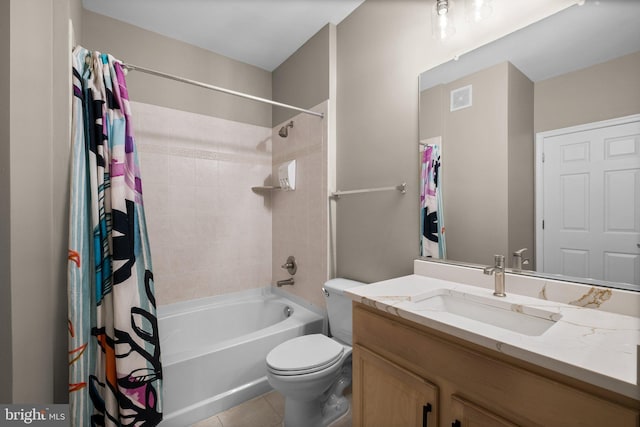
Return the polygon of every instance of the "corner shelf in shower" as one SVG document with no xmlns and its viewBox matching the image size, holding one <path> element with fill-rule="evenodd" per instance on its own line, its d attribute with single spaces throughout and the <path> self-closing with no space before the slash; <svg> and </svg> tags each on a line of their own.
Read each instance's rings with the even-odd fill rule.
<svg viewBox="0 0 640 427">
<path fill-rule="evenodd" d="M 255 192 L 263 192 L 276 190 L 280 190 L 282 188 L 279 186 L 253 186 L 255 187 L 251 187 L 251 190 Z"/>
</svg>

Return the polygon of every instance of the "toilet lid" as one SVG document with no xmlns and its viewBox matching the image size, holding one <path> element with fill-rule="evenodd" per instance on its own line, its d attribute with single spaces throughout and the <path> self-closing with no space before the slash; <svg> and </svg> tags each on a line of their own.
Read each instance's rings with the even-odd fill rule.
<svg viewBox="0 0 640 427">
<path fill-rule="evenodd" d="M 266 360 L 268 367 L 285 375 L 301 374 L 315 372 L 333 364 L 340 359 L 344 352 L 344 346 L 329 338 L 321 334 L 312 334 L 291 339 L 275 347 L 267 356 Z"/>
</svg>

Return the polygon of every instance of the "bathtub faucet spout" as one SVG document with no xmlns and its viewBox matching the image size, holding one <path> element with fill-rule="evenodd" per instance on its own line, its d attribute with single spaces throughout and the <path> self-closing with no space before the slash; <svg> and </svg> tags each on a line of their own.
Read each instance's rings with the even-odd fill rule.
<svg viewBox="0 0 640 427">
<path fill-rule="evenodd" d="M 277 287 L 280 287 L 284 285 L 294 285 L 294 279 L 292 278 L 287 279 L 278 281 L 277 282 Z"/>
</svg>

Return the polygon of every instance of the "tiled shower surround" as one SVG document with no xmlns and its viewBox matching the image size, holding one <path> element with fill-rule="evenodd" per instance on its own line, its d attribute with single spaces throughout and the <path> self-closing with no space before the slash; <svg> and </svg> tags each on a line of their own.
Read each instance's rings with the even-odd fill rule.
<svg viewBox="0 0 640 427">
<path fill-rule="evenodd" d="M 269 201 L 251 191 L 251 186 L 262 185 L 271 172 L 271 129 L 142 103 L 132 103 L 134 126 L 143 183 L 143 194 L 154 269 L 156 293 L 159 305 L 266 286 L 271 282 L 272 215 Z"/>
<path fill-rule="evenodd" d="M 289 255 L 294 255 L 299 268 L 294 277 L 295 285 L 281 288 L 321 309 L 325 307 L 321 287 L 329 277 L 328 270 L 328 162 L 327 145 L 328 133 L 327 120 L 305 114 L 299 114 L 292 119 L 295 127 L 288 129 L 288 138 L 283 138 L 278 135 L 279 128 L 290 121 L 284 122 L 274 128 L 273 137 L 273 176 L 277 178 L 278 164 L 295 159 L 297 168 L 296 187 L 295 191 L 274 191 L 272 198 L 273 204 L 273 282 L 291 277 L 282 266 Z M 327 114 L 327 101 L 311 109 Z"/>
<path fill-rule="evenodd" d="M 324 306 L 320 289 L 327 277 L 327 205 L 326 120 L 302 114 L 293 118 L 294 126 L 285 140 L 277 135 L 280 127 L 269 128 L 141 103 L 132 102 L 134 129 L 141 168 L 145 209 L 154 268 L 156 295 L 159 305 L 263 287 L 289 276 L 280 267 L 289 255 L 295 255 L 299 265 L 295 286 L 286 290 L 316 305 Z M 271 172 L 280 162 L 294 158 L 298 164 L 296 191 L 251 191 L 253 186 L 272 185 Z M 314 109 L 321 111 L 327 109 L 324 103 Z"/>
</svg>

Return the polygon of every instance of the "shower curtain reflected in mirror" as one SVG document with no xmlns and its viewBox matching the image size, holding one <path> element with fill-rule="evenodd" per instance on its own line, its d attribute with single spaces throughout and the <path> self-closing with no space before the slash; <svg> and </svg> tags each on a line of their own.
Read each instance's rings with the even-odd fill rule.
<svg viewBox="0 0 640 427">
<path fill-rule="evenodd" d="M 70 421 L 72 426 L 107 425 L 157 425 L 162 419 L 161 391 L 162 373 L 151 260 L 142 199 L 142 187 L 134 141 L 126 82 L 121 64 L 111 56 L 77 47 L 73 53 L 73 109 L 70 222 L 68 276 L 69 344 L 69 385 Z"/>
<path fill-rule="evenodd" d="M 420 185 L 420 256 L 441 259 L 446 259 L 445 225 L 444 227 L 443 216 L 441 177 L 441 162 L 440 147 L 438 144 L 422 143 L 420 145 L 421 168 Z"/>
</svg>

